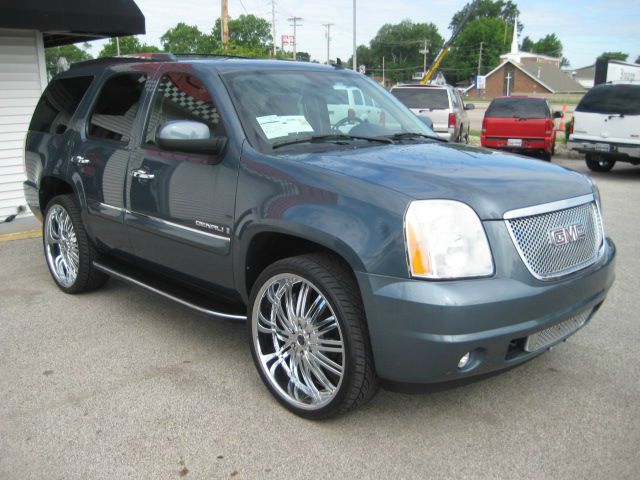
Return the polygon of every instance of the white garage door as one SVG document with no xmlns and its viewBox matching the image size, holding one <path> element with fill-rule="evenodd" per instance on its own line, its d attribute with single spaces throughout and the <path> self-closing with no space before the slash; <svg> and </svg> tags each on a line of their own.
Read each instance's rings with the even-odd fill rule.
<svg viewBox="0 0 640 480">
<path fill-rule="evenodd" d="M 46 84 L 46 77 L 42 39 L 38 32 L 25 30 L 10 30 L 0 29 L 0 222 L 10 215 L 14 214 L 20 205 L 26 205 L 22 189 L 24 179 L 23 164 L 23 152 L 24 140 L 33 111 Z"/>
</svg>

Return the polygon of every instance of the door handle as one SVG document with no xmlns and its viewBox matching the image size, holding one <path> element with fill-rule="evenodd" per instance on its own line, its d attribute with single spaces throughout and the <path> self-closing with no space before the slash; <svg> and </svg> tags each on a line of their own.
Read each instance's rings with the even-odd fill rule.
<svg viewBox="0 0 640 480">
<path fill-rule="evenodd" d="M 81 156 L 73 156 L 71 159 L 71 163 L 74 163 L 78 165 L 86 165 L 92 162 L 88 159 Z"/>
<path fill-rule="evenodd" d="M 147 180 L 153 179 L 155 178 L 155 174 L 151 173 L 144 169 L 137 169 L 130 172 L 133 177 L 136 178 Z"/>
</svg>

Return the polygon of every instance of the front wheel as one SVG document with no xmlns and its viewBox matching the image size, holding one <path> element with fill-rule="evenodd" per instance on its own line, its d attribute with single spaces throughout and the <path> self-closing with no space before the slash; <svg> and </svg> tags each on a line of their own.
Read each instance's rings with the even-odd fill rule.
<svg viewBox="0 0 640 480">
<path fill-rule="evenodd" d="M 599 155 L 594 155 L 588 154 L 585 159 L 587 167 L 592 171 L 599 172 L 607 172 L 611 170 L 615 165 L 616 161 L 607 159 Z"/>
<path fill-rule="evenodd" d="M 80 293 L 98 288 L 104 284 L 108 278 L 105 274 L 95 269 L 92 263 L 97 254 L 86 233 L 75 199 L 72 195 L 60 195 L 53 198 L 47 206 L 43 224 L 43 242 L 45 257 L 52 277 L 60 289 L 67 293 Z"/>
<path fill-rule="evenodd" d="M 294 257 L 278 261 L 267 268 L 255 283 L 250 300 L 249 331 L 252 356 L 263 382 L 280 403 L 294 413 L 305 418 L 318 419 L 345 412 L 369 400 L 377 390 L 378 382 L 375 372 L 362 304 L 355 281 L 350 271 L 335 257 L 323 253 Z"/>
</svg>

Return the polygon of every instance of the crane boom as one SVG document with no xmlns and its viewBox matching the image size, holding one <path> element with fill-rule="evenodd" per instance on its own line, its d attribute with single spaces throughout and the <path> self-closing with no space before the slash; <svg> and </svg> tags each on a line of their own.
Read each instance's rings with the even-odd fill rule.
<svg viewBox="0 0 640 480">
<path fill-rule="evenodd" d="M 467 11 L 449 39 L 445 42 L 435 58 L 432 64 L 420 82 L 421 85 L 426 85 L 438 69 L 440 65 L 450 48 L 453 42 L 457 37 L 473 12 L 480 0 L 475 0 L 470 5 Z"/>
</svg>

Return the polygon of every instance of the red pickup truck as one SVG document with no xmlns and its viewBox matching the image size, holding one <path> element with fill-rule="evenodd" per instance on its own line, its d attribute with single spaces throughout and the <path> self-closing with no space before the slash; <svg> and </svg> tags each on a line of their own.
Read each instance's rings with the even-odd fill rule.
<svg viewBox="0 0 640 480">
<path fill-rule="evenodd" d="M 481 145 L 489 148 L 504 149 L 516 152 L 538 154 L 545 160 L 550 161 L 554 151 L 555 139 L 556 135 L 552 119 L 563 117 L 561 112 L 556 112 L 552 115 L 550 106 L 546 99 L 521 96 L 512 96 L 510 97 L 498 97 L 493 100 L 486 111 L 483 121 L 481 135 Z"/>
</svg>

